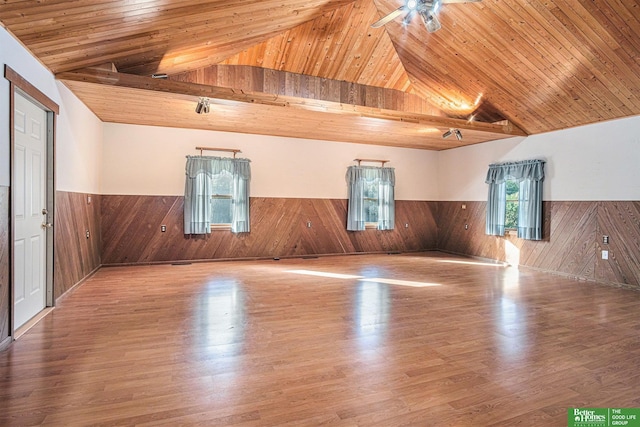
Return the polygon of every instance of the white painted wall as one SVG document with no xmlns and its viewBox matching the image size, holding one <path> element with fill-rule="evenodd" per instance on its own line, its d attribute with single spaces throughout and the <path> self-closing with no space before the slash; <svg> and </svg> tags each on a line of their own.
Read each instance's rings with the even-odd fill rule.
<svg viewBox="0 0 640 427">
<path fill-rule="evenodd" d="M 0 26 L 0 63 L 4 76 L 4 64 L 8 65 L 30 83 L 60 106 L 60 114 L 57 119 L 56 148 L 57 167 L 56 171 L 57 189 L 64 191 L 95 193 L 99 192 L 102 134 L 102 122 L 64 86 L 55 80 L 53 75 L 4 29 Z M 0 150 L 0 185 L 9 186 L 10 176 L 9 105 L 9 82 L 3 76 L 0 80 Z"/>
<path fill-rule="evenodd" d="M 524 160 L 537 158 L 546 160 L 543 196 L 545 200 L 565 201 L 576 200 L 588 201 L 605 200 L 640 200 L 640 116 L 637 116 L 521 138 L 513 138 L 440 152 L 438 160 L 439 195 L 437 200 L 450 201 L 485 201 L 487 196 L 487 186 L 484 182 L 489 163 Z"/>
<path fill-rule="evenodd" d="M 58 190 L 64 191 L 99 194 L 100 190 L 100 182 L 102 174 L 102 163 L 101 158 L 104 132 L 103 128 L 104 124 L 62 83 L 57 82 L 62 103 L 58 120 L 57 144 L 56 148 L 57 162 L 57 180 L 56 185 Z"/>
<path fill-rule="evenodd" d="M 345 178 L 346 168 L 354 163 L 353 158 L 391 159 L 388 166 L 396 168 L 396 200 L 436 200 L 438 194 L 437 175 L 437 153 L 428 151 L 345 143 L 198 130 L 193 130 L 104 123 L 102 194 L 155 195 L 184 195 L 184 169 L 187 155 L 197 155 L 196 146 L 235 148 L 243 150 L 239 156 L 251 159 L 252 172 L 251 197 L 313 198 L 347 198 L 347 189 Z M 212 152 L 206 154 L 225 156 L 229 154 Z"/>
</svg>

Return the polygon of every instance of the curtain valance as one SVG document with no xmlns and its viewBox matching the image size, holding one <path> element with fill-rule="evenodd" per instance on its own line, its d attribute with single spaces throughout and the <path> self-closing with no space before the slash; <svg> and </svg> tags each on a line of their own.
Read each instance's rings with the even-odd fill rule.
<svg viewBox="0 0 640 427">
<path fill-rule="evenodd" d="M 386 167 L 360 166 L 351 166 L 347 168 L 346 178 L 347 184 L 354 184 L 359 180 L 366 180 L 364 181 L 379 179 L 382 183 L 395 186 L 395 169 Z"/>
<path fill-rule="evenodd" d="M 542 181 L 544 178 L 544 167 L 545 161 L 541 160 L 526 160 L 527 161 L 501 163 L 489 165 L 489 169 L 486 178 L 485 183 L 490 184 L 500 184 L 504 182 L 508 179 L 512 179 L 518 181 L 525 179 L 536 181 Z"/>
<path fill-rule="evenodd" d="M 233 175 L 237 175 L 244 179 L 248 180 L 251 178 L 250 169 L 250 160 L 243 158 L 233 158 L 209 156 L 187 156 L 186 174 L 188 178 L 194 179 L 199 174 L 205 173 L 208 176 L 213 176 L 223 171 L 227 171 Z"/>
</svg>

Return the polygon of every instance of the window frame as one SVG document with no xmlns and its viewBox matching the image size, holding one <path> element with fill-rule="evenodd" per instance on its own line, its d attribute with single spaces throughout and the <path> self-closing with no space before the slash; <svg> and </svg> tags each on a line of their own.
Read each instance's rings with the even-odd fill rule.
<svg viewBox="0 0 640 427">
<path fill-rule="evenodd" d="M 379 218 L 380 210 L 380 193 L 379 188 L 380 184 L 379 182 L 379 178 L 374 178 L 370 181 L 365 179 L 365 185 L 377 185 L 378 189 L 376 197 L 368 197 L 363 194 L 362 201 L 364 207 L 367 201 L 375 201 L 376 211 L 377 209 L 376 217 Z M 378 221 L 373 222 L 371 221 L 365 221 L 365 229 L 377 229 L 378 225 Z M 365 218 L 370 219 L 368 213 L 365 213 Z"/>
<path fill-rule="evenodd" d="M 505 216 L 505 220 L 504 224 L 505 228 L 505 232 L 510 231 L 517 231 L 519 215 L 520 203 L 520 182 L 516 179 L 512 177 L 507 177 L 504 182 L 505 182 Z M 510 204 L 516 206 L 515 215 L 515 220 L 513 228 L 507 225 L 507 217 L 508 207 Z M 509 199 L 509 195 L 507 192 L 507 187 L 509 182 L 513 182 L 518 188 L 518 191 L 511 193 L 516 195 L 515 199 Z"/>
<path fill-rule="evenodd" d="M 233 176 L 229 171 L 224 170 L 215 175 L 225 174 L 229 174 L 231 179 L 229 183 L 230 187 L 229 189 L 229 193 L 215 193 L 211 195 L 211 201 L 210 199 L 211 207 L 211 227 L 210 225 L 211 230 L 229 230 L 232 228 L 233 214 Z M 218 222 L 214 221 L 214 215 L 215 211 L 213 207 L 214 200 L 231 200 L 230 210 L 231 216 L 231 221 L 228 223 Z"/>
</svg>

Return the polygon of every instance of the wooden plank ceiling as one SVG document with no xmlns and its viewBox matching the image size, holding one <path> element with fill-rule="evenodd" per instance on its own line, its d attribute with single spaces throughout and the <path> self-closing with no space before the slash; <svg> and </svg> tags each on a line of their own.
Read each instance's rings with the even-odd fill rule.
<svg viewBox="0 0 640 427">
<path fill-rule="evenodd" d="M 417 18 L 404 27 L 400 18 L 376 30 L 370 24 L 402 4 L 402 0 L 303 0 L 223 1 L 167 0 L 75 0 L 5 1 L 0 4 L 0 22 L 104 121 L 209 129 L 400 146 L 439 150 L 517 135 L 534 134 L 640 114 L 640 3 L 631 0 L 549 1 L 544 2 L 487 0 L 477 3 L 443 5 L 438 15 L 443 29 L 429 34 Z M 211 96 L 214 108 L 209 117 L 192 112 L 199 96 Z M 442 133 L 452 126 L 463 130 L 464 140 L 442 139 Z M 168 73 L 168 81 L 150 79 L 153 73 Z M 114 64 L 118 72 L 96 69 L 106 63 Z"/>
</svg>

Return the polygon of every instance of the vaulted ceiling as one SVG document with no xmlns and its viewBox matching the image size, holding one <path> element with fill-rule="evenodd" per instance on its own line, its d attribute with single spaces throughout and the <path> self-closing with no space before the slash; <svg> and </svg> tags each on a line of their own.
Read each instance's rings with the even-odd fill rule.
<svg viewBox="0 0 640 427">
<path fill-rule="evenodd" d="M 478 3 L 444 4 L 438 13 L 443 29 L 429 34 L 417 17 L 405 27 L 399 18 L 376 30 L 370 24 L 400 6 L 403 0 L 265 0 L 261 1 L 129 0 L 6 0 L 0 3 L 0 22 L 104 121 L 233 131 L 440 150 L 518 135 L 535 134 L 640 114 L 640 2 L 629 0 L 550 0 L 543 2 L 523 0 L 484 0 Z M 199 116 L 193 111 L 199 96 L 211 97 L 212 114 Z M 442 132 L 459 127 L 464 140 L 442 139 Z M 150 77 L 159 72 L 169 75 L 165 81 Z"/>
</svg>

